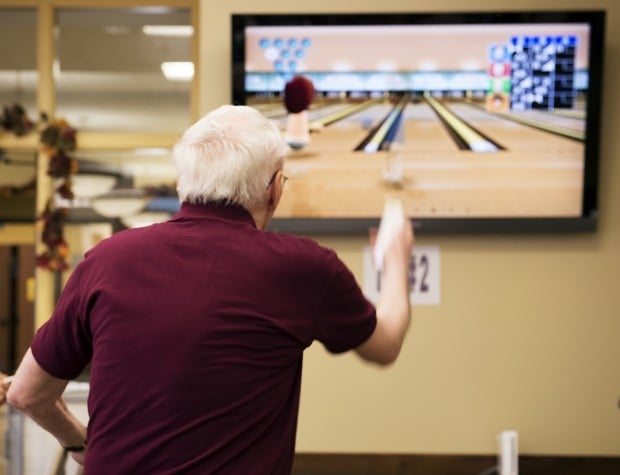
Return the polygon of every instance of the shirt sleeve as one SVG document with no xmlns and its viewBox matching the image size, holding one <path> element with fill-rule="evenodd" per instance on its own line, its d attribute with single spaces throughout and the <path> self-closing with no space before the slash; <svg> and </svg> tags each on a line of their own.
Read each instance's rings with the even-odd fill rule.
<svg viewBox="0 0 620 475">
<path fill-rule="evenodd" d="M 46 372 L 55 377 L 69 380 L 78 377 L 90 361 L 92 354 L 92 341 L 83 303 L 85 299 L 81 291 L 81 279 L 83 275 L 84 267 L 80 264 L 76 268 L 67 283 L 57 303 L 50 319 L 38 329 L 31 343 L 31 350 L 36 361 Z"/>
<path fill-rule="evenodd" d="M 340 353 L 354 349 L 366 341 L 372 334 L 376 326 L 376 311 L 374 306 L 364 295 L 351 271 L 334 254 L 332 262 L 333 273 L 325 292 L 324 297 L 319 308 L 317 338 L 331 353 Z"/>
</svg>

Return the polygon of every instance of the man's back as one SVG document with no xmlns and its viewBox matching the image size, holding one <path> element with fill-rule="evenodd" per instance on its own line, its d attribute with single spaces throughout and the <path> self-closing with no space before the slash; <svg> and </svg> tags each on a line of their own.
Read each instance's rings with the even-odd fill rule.
<svg viewBox="0 0 620 475">
<path fill-rule="evenodd" d="M 355 293 L 350 297 L 362 301 L 357 315 L 338 317 L 338 325 L 349 328 L 332 332 L 329 321 L 347 300 L 346 294 L 339 291 L 342 302 L 331 301 L 330 287 L 339 290 L 338 275 L 344 268 L 332 253 L 307 240 L 257 231 L 247 213 L 239 207 L 186 206 L 172 222 L 118 234 L 93 250 L 78 269 L 82 299 L 77 310 L 92 338 L 92 348 L 88 473 L 103 473 L 113 460 L 115 473 L 167 473 L 203 473 L 289 473 L 293 456 L 300 387 L 303 350 L 319 337 L 334 351 L 343 351 L 364 341 L 374 329 L 374 309 Z M 72 298 L 69 287 L 64 298 Z"/>
</svg>

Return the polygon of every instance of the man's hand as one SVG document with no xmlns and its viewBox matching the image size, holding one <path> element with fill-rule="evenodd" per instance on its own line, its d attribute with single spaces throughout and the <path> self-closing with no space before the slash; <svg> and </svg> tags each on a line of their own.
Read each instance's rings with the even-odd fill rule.
<svg viewBox="0 0 620 475">
<path fill-rule="evenodd" d="M 74 461 L 80 465 L 84 465 L 85 458 L 86 454 L 86 450 L 82 452 L 70 452 L 69 454 Z"/>
</svg>

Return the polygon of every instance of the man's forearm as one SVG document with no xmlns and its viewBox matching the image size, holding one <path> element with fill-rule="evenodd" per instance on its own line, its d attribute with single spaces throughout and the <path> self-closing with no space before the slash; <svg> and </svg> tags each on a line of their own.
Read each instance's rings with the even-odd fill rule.
<svg viewBox="0 0 620 475">
<path fill-rule="evenodd" d="M 81 446 L 86 441 L 86 427 L 71 412 L 64 401 L 60 399 L 51 404 L 41 405 L 30 407 L 19 408 L 36 423 L 45 430 L 51 433 L 59 442 L 64 447 L 72 447 Z"/>
<path fill-rule="evenodd" d="M 40 367 L 33 355 L 30 348 L 26 353 L 14 376 L 7 395 L 8 403 L 28 416 L 41 427 L 51 433 L 64 446 L 79 446 L 83 444 L 86 434 L 86 428 L 68 409 L 62 397 L 68 381 L 51 376 Z"/>
<path fill-rule="evenodd" d="M 411 310 L 410 306 L 408 282 L 408 263 L 395 260 L 390 263 L 385 270 L 382 285 L 382 291 L 377 304 L 377 315 L 378 319 L 383 319 L 387 331 L 395 340 L 399 341 L 399 347 L 410 324 L 410 316 Z"/>
<path fill-rule="evenodd" d="M 395 361 L 399 354 L 411 319 L 411 310 L 409 298 L 409 283 L 408 274 L 413 242 L 413 226 L 409 224 L 401 227 L 386 250 L 384 257 L 382 285 L 376 308 L 377 325 L 370 338 L 356 349 L 357 353 L 363 358 L 383 365 L 390 364 Z"/>
</svg>

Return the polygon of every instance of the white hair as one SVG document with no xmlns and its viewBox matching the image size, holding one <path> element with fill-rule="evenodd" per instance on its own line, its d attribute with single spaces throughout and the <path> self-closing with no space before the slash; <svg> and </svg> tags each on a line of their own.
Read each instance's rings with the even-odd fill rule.
<svg viewBox="0 0 620 475">
<path fill-rule="evenodd" d="M 249 210 L 261 202 L 270 179 L 277 170 L 281 169 L 288 148 L 282 134 L 276 125 L 252 107 L 225 105 L 212 111 L 199 120 L 188 129 L 173 149 L 173 157 L 177 170 L 177 191 L 181 200 L 196 204 L 221 201 L 230 204 L 238 204 Z"/>
</svg>

